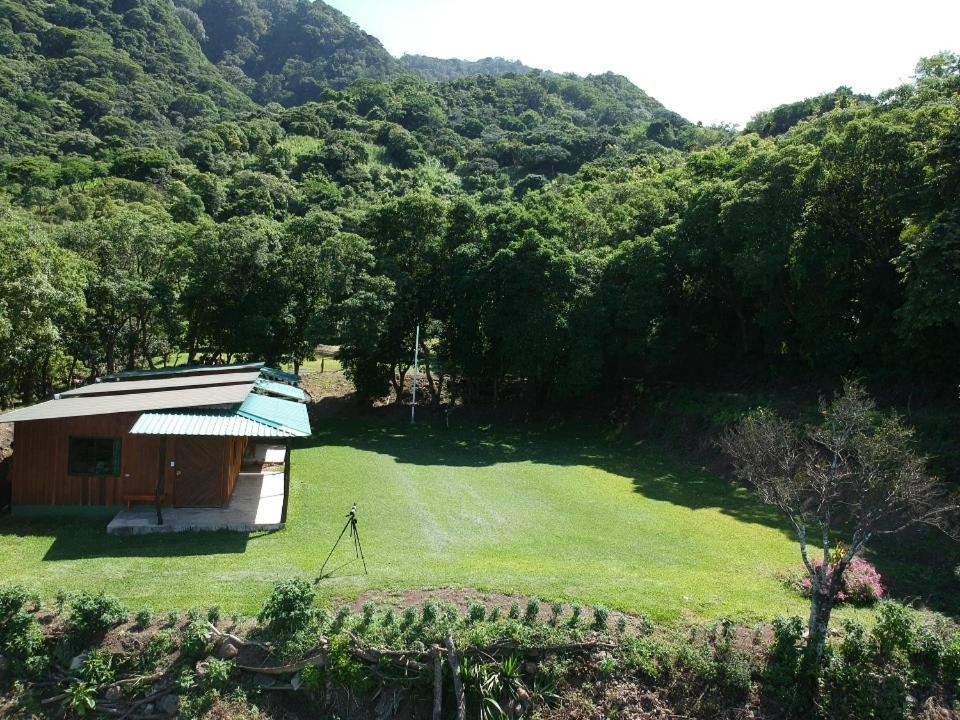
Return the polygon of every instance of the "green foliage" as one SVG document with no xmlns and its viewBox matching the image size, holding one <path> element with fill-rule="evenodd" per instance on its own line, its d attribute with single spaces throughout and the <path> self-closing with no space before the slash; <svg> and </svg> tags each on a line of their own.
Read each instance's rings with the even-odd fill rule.
<svg viewBox="0 0 960 720">
<path fill-rule="evenodd" d="M 211 648 L 210 633 L 205 622 L 198 620 L 190 620 L 182 629 L 180 635 L 180 650 L 183 657 L 192 661 L 203 659 L 209 654 Z"/>
<path fill-rule="evenodd" d="M 600 606 L 598 606 L 593 609 L 593 622 L 592 629 L 603 632 L 607 631 L 609 619 L 609 610 Z"/>
<path fill-rule="evenodd" d="M 315 617 L 314 599 L 315 593 L 308 582 L 298 577 L 276 583 L 271 595 L 258 616 L 259 622 L 265 622 L 272 632 L 281 637 L 291 636 L 307 627 Z"/>
<path fill-rule="evenodd" d="M 205 673 L 203 676 L 203 685 L 205 689 L 223 693 L 226 689 L 235 669 L 235 663 L 231 660 L 215 659 L 210 660 L 207 664 Z"/>
<path fill-rule="evenodd" d="M 540 601 L 532 597 L 528 602 L 525 610 L 524 621 L 528 623 L 533 623 L 538 620 L 540 611 Z"/>
<path fill-rule="evenodd" d="M 88 592 L 80 592 L 71 601 L 70 612 L 67 618 L 66 625 L 72 640 L 76 645 L 81 646 L 89 642 L 112 627 L 121 623 L 127 619 L 127 611 L 117 599 L 104 593 L 93 594 Z"/>
<path fill-rule="evenodd" d="M 486 610 L 483 604 L 476 602 L 474 602 L 469 605 L 467 618 L 469 622 L 474 623 L 480 622 L 484 620 L 486 616 Z"/>
<path fill-rule="evenodd" d="M 76 717 L 85 717 L 94 711 L 96 706 L 96 688 L 88 683 L 82 682 L 75 682 L 68 687 L 65 692 L 66 697 L 64 703 L 67 709 Z"/>
<path fill-rule="evenodd" d="M 152 622 L 154 617 L 154 611 L 150 608 L 143 608 L 137 612 L 134 617 L 135 627 L 140 630 L 146 629 Z"/>
<path fill-rule="evenodd" d="M 371 685 L 371 680 L 364 665 L 352 655 L 349 648 L 351 641 L 348 636 L 338 635 L 331 639 L 327 657 L 327 671 L 332 681 L 337 684 L 356 693 L 361 693 L 367 690 Z"/>
<path fill-rule="evenodd" d="M 169 629 L 164 629 L 158 631 L 151 636 L 143 651 L 141 658 L 141 663 L 145 671 L 151 671 L 157 667 L 159 663 L 172 653 L 176 648 L 176 641 L 173 631 Z"/>
<path fill-rule="evenodd" d="M 79 679 L 93 686 L 99 686 L 112 682 L 116 676 L 111 653 L 101 648 L 94 648 L 87 656 L 80 668 L 78 673 Z"/>
<path fill-rule="evenodd" d="M 0 589 L 0 653 L 13 663 L 15 672 L 21 671 L 29 677 L 40 677 L 45 673 L 49 665 L 46 644 L 42 630 L 34 616 L 25 609 L 32 595 L 21 586 L 7 586 Z"/>
</svg>

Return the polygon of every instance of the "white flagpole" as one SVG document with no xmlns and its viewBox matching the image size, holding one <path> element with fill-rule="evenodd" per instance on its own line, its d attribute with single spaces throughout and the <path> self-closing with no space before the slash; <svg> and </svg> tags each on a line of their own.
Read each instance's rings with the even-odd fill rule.
<svg viewBox="0 0 960 720">
<path fill-rule="evenodd" d="M 412 391 L 411 418 L 411 424 L 415 423 L 416 394 L 417 390 L 418 372 L 418 361 L 419 339 L 419 323 L 416 327 L 416 334 L 414 360 L 413 388 Z"/>
</svg>

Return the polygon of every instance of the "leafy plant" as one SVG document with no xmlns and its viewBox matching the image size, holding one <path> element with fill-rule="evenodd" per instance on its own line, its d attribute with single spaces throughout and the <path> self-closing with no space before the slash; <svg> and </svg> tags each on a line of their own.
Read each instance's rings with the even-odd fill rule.
<svg viewBox="0 0 960 720">
<path fill-rule="evenodd" d="M 90 651 L 80 668 L 78 674 L 81 680 L 85 681 L 95 686 L 102 685 L 113 681 L 116 675 L 113 666 L 113 657 L 109 652 L 100 648 L 98 648 Z"/>
<path fill-rule="evenodd" d="M 207 614 L 207 620 L 215 626 L 218 625 L 221 619 L 221 608 L 216 605 L 209 607 Z"/>
<path fill-rule="evenodd" d="M 299 577 L 278 582 L 258 616 L 259 622 L 265 622 L 272 632 L 279 636 L 288 636 L 306 628 L 313 620 L 315 616 L 314 604 L 315 594 L 311 585 Z"/>
<path fill-rule="evenodd" d="M 173 631 L 169 629 L 165 629 L 157 632 L 152 636 L 144 648 L 141 655 L 141 663 L 144 668 L 148 670 L 154 669 L 160 661 L 172 653 L 176 647 L 176 643 L 173 635 Z"/>
<path fill-rule="evenodd" d="M 95 688 L 87 683 L 83 682 L 77 682 L 70 685 L 65 692 L 65 707 L 74 715 L 78 717 L 85 717 L 96 709 Z"/>
<path fill-rule="evenodd" d="M 203 680 L 204 687 L 208 690 L 213 690 L 222 693 L 226 688 L 233 673 L 235 668 L 235 664 L 232 660 L 220 659 L 211 659 L 207 664 Z"/>
<path fill-rule="evenodd" d="M 609 616 L 609 612 L 605 607 L 598 606 L 593 609 L 594 617 L 592 628 L 597 631 L 606 631 L 608 627 Z"/>
<path fill-rule="evenodd" d="M 181 641 L 180 646 L 182 655 L 189 660 L 198 660 L 208 656 L 210 649 L 210 632 L 204 623 L 195 620 L 187 623 L 181 631 Z"/>
<path fill-rule="evenodd" d="M 521 609 L 519 604 L 515 602 L 510 605 L 508 615 L 509 619 L 514 620 L 519 620 L 521 616 Z"/>
<path fill-rule="evenodd" d="M 563 613 L 564 607 L 563 603 L 555 601 L 551 605 L 551 623 L 555 626 L 559 624 L 561 617 Z"/>
<path fill-rule="evenodd" d="M 430 600 L 422 608 L 421 620 L 424 625 L 431 625 L 435 623 L 439 620 L 441 610 L 440 605 L 436 601 Z"/>
<path fill-rule="evenodd" d="M 470 604 L 468 611 L 468 621 L 471 623 L 475 623 L 482 622 L 486 615 L 486 610 L 482 603 L 475 602 Z"/>
<path fill-rule="evenodd" d="M 539 616 L 540 608 L 540 601 L 534 598 L 529 600 L 527 604 L 524 617 L 524 621 L 528 624 L 532 624 L 536 622 Z"/>
<path fill-rule="evenodd" d="M 106 631 L 111 627 L 124 622 L 128 613 L 119 600 L 103 593 L 93 594 L 86 592 L 81 592 L 74 597 L 71 604 L 70 614 L 67 619 L 67 628 L 75 643 L 80 644 L 88 642 L 98 634 Z"/>
<path fill-rule="evenodd" d="M 154 614 L 152 609 L 148 608 L 144 608 L 135 613 L 135 627 L 140 630 L 146 629 L 152 622 Z"/>
<path fill-rule="evenodd" d="M 388 628 L 392 628 L 396 623 L 396 615 L 394 607 L 388 607 L 384 613 L 381 622 L 384 627 Z"/>
</svg>

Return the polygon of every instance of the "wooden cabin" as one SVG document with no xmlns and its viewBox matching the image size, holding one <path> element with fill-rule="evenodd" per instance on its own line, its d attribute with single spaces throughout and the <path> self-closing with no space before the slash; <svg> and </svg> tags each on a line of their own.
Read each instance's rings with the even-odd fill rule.
<svg viewBox="0 0 960 720">
<path fill-rule="evenodd" d="M 288 376 L 278 383 L 277 372 L 257 364 L 227 366 L 178 368 L 117 374 L 90 385 L 64 392 L 48 401 L 0 415 L 0 422 L 14 422 L 14 448 L 10 478 L 13 509 L 46 506 L 127 506 L 142 503 L 176 507 L 222 507 L 230 503 L 246 450 L 257 442 L 288 443 L 293 438 L 311 435 L 305 403 L 307 394 Z"/>
</svg>

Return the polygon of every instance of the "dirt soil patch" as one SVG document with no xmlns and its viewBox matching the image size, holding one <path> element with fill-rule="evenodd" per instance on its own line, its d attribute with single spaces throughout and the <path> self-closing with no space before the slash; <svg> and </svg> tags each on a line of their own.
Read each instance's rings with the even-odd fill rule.
<svg viewBox="0 0 960 720">
<path fill-rule="evenodd" d="M 484 605 L 488 614 L 495 608 L 500 608 L 503 616 L 507 615 L 514 603 L 520 607 L 521 615 L 525 616 L 528 604 L 533 598 L 480 591 L 475 589 L 433 589 L 425 590 L 393 591 L 389 592 L 369 591 L 362 594 L 349 604 L 353 612 L 360 613 L 365 604 L 372 603 L 381 607 L 392 607 L 399 611 L 409 608 L 420 608 L 429 601 L 434 601 L 455 606 L 461 615 L 465 615 L 473 604 Z M 609 611 L 609 624 L 611 629 L 619 624 L 619 619 L 623 617 L 627 627 L 637 629 L 649 628 L 650 619 L 614 611 Z M 540 604 L 538 619 L 545 622 L 553 619 L 553 611 L 551 603 L 537 599 Z M 581 622 L 585 624 L 593 621 L 593 608 L 583 607 Z M 561 622 L 570 619 L 572 610 L 570 605 L 562 605 Z"/>
</svg>

